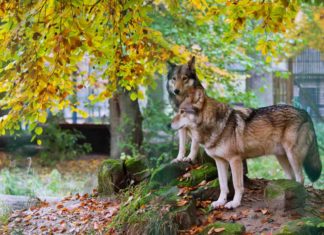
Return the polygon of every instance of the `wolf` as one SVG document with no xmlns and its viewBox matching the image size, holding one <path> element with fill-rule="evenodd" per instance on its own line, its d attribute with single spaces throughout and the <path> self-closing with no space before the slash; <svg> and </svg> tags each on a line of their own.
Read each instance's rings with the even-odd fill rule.
<svg viewBox="0 0 324 235">
<path fill-rule="evenodd" d="M 169 69 L 167 77 L 167 83 L 166 85 L 169 96 L 170 103 L 173 108 L 176 113 L 180 105 L 188 95 L 188 91 L 192 89 L 198 89 L 204 92 L 205 90 L 200 81 L 197 75 L 195 65 L 195 55 L 186 63 L 188 64 L 176 65 L 169 62 L 168 65 Z M 196 159 L 199 149 L 199 144 L 192 139 L 189 156 L 185 157 L 186 150 L 185 146 L 190 130 L 186 128 L 181 128 L 178 133 L 179 135 L 179 151 L 177 157 L 171 162 L 186 161 L 194 163 Z M 243 163 L 244 169 L 244 177 L 248 172 L 247 164 L 245 160 Z M 244 179 L 247 180 L 247 177 Z"/>
<path fill-rule="evenodd" d="M 188 64 L 176 65 L 172 63 L 168 63 L 169 67 L 167 78 L 167 83 L 166 85 L 169 96 L 170 103 L 174 110 L 177 111 L 180 105 L 187 95 L 187 91 L 191 88 L 205 90 L 201 83 L 196 73 L 195 64 L 195 57 L 193 56 L 188 62 Z M 192 142 L 190 152 L 187 158 L 185 158 L 185 152 L 186 154 L 185 145 L 187 140 L 188 132 L 187 128 L 183 128 L 179 130 L 179 151 L 177 157 L 171 162 L 186 161 L 194 162 L 196 158 L 199 149 L 196 142 Z"/>
<path fill-rule="evenodd" d="M 295 180 L 303 184 L 304 180 L 302 169 L 303 164 L 306 173 L 312 182 L 316 181 L 320 176 L 322 168 L 318 150 L 317 140 L 312 121 L 308 113 L 304 110 L 287 105 L 276 105 L 255 109 L 245 108 L 235 109 L 226 104 L 217 101 L 207 96 L 203 90 L 199 89 L 191 89 L 188 94 L 179 107 L 179 111 L 172 120 L 171 127 L 176 130 L 180 130 L 184 128 L 190 130 L 191 137 L 193 141 L 202 145 L 209 156 L 213 158 L 216 162 L 220 184 L 220 195 L 217 201 L 212 202 L 212 208 L 223 206 L 226 208 L 235 208 L 240 205 L 244 189 L 243 182 L 243 172 L 242 161 L 248 158 L 252 158 L 264 155 L 274 154 L 282 167 L 288 179 Z M 228 187 L 227 178 L 228 167 L 230 165 L 235 193 L 232 201 L 227 202 Z"/>
</svg>

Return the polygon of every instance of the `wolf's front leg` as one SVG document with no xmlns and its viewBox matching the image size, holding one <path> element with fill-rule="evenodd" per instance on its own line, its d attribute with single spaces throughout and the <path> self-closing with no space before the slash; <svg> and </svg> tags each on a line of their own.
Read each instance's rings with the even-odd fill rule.
<svg viewBox="0 0 324 235">
<path fill-rule="evenodd" d="M 172 159 L 172 163 L 175 162 L 182 161 L 185 156 L 185 149 L 187 134 L 187 130 L 185 128 L 181 128 L 181 130 L 180 128 L 178 132 L 179 138 L 179 150 L 178 155 L 173 161 Z"/>
<path fill-rule="evenodd" d="M 196 138 L 195 139 L 192 135 L 192 139 L 190 151 L 189 155 L 183 160 L 188 161 L 194 163 L 196 159 L 199 149 L 199 143 Z"/>
<path fill-rule="evenodd" d="M 243 166 L 242 159 L 239 157 L 235 157 L 230 160 L 230 165 L 232 176 L 233 184 L 235 192 L 233 200 L 229 202 L 224 207 L 229 209 L 238 207 L 241 203 L 242 196 L 244 191 L 243 178 Z"/>
<path fill-rule="evenodd" d="M 216 163 L 217 167 L 218 175 L 220 186 L 220 195 L 217 201 L 215 201 L 211 204 L 212 208 L 216 208 L 224 205 L 227 201 L 227 195 L 229 191 L 228 186 L 228 179 L 227 175 L 228 167 L 228 162 L 220 158 L 215 158 Z"/>
</svg>

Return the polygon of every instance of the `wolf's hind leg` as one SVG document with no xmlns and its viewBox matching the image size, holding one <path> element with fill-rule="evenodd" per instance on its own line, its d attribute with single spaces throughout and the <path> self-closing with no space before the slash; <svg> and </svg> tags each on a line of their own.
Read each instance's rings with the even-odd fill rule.
<svg viewBox="0 0 324 235">
<path fill-rule="evenodd" d="M 233 184 L 235 192 L 233 200 L 225 204 L 225 208 L 227 208 L 229 209 L 238 207 L 241 203 L 242 196 L 244 191 L 243 178 L 243 165 L 242 160 L 240 157 L 236 157 L 230 160 L 230 162 L 231 173 L 232 173 Z"/>
<path fill-rule="evenodd" d="M 282 167 L 287 178 L 291 180 L 295 180 L 295 176 L 292 168 L 290 164 L 286 155 L 284 154 L 282 155 L 276 155 L 276 157 L 281 166 Z"/>
<path fill-rule="evenodd" d="M 299 157 L 302 153 L 297 150 L 299 149 L 293 148 L 284 147 L 291 167 L 293 170 L 295 176 L 295 180 L 300 183 L 303 184 L 304 182 L 304 178 L 302 168 L 302 162 L 300 162 L 300 158 Z"/>
<path fill-rule="evenodd" d="M 180 128 L 178 132 L 179 138 L 179 149 L 178 156 L 173 160 L 171 161 L 174 162 L 182 161 L 185 156 L 186 149 L 185 148 L 187 136 L 187 130 L 185 128 L 181 128 L 181 130 Z"/>
<path fill-rule="evenodd" d="M 217 167 L 218 175 L 220 186 L 220 193 L 219 197 L 217 201 L 215 201 L 211 204 L 212 208 L 217 208 L 217 207 L 225 205 L 225 204 L 227 201 L 227 195 L 229 191 L 228 186 L 228 173 L 227 175 L 228 167 L 228 162 L 224 160 L 219 158 L 215 158 L 216 163 Z"/>
</svg>

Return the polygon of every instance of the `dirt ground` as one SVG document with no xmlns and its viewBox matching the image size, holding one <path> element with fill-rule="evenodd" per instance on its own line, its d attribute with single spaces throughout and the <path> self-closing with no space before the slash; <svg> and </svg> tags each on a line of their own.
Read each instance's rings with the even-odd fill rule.
<svg viewBox="0 0 324 235">
<path fill-rule="evenodd" d="M 22 210 L 14 211 L 10 216 L 8 225 L 4 226 L 0 229 L 0 234 L 12 234 L 13 231 L 19 231 L 25 234 L 81 234 L 87 232 L 92 232 L 95 234 L 115 234 L 114 231 L 110 231 L 104 230 L 111 221 L 113 216 L 117 214 L 120 205 L 117 200 L 106 198 L 98 198 L 95 190 L 92 195 L 88 194 L 82 195 L 77 194 L 65 198 L 56 204 L 43 202 L 39 203 L 38 207 L 34 207 L 27 210 Z M 221 209 L 217 209 L 206 213 L 206 208 L 210 205 L 211 201 L 204 201 L 201 206 L 198 205 L 197 215 L 199 219 L 199 224 L 189 230 L 180 232 L 183 234 L 194 234 L 200 230 L 198 228 L 217 221 L 226 222 L 235 222 L 243 224 L 246 229 L 246 234 L 273 234 L 283 224 L 296 219 L 307 216 L 318 217 L 324 220 L 324 191 L 315 189 L 310 186 L 306 186 L 309 195 L 306 201 L 306 206 L 304 210 L 293 210 L 287 211 L 270 209 L 264 199 L 264 189 L 269 181 L 261 179 L 253 179 L 246 182 L 241 206 L 233 210 Z M 107 156 L 95 155 L 87 155 L 76 160 L 66 161 L 56 164 L 56 168 L 63 174 L 67 172 L 94 173 L 97 171 L 99 165 Z M 51 168 L 41 167 L 37 161 L 34 161 L 34 167 L 45 173 L 51 170 Z"/>
<path fill-rule="evenodd" d="M 233 210 L 221 209 L 217 209 L 213 211 L 206 217 L 202 215 L 202 220 L 209 220 L 209 223 L 218 221 L 227 222 L 235 222 L 243 224 L 245 227 L 247 234 L 272 234 L 279 229 L 281 225 L 296 219 L 307 216 L 324 218 L 324 192 L 320 190 L 315 189 L 310 186 L 306 188 L 309 196 L 306 201 L 305 210 L 292 210 L 288 211 L 280 210 L 270 210 L 264 198 L 264 189 L 269 181 L 261 179 L 253 179 L 245 183 L 245 190 L 242 201 L 241 206 Z"/>
<path fill-rule="evenodd" d="M 93 195 L 76 195 L 68 197 L 55 204 L 41 203 L 37 206 L 28 210 L 16 211 L 11 215 L 8 225 L 2 228 L 2 233 L 9 234 L 14 231 L 21 231 L 25 234 L 81 234 L 85 232 L 93 232 L 96 234 L 117 234 L 112 230 L 109 231 L 105 230 L 118 210 L 120 205 L 117 200 L 97 198 L 95 191 Z M 305 210 L 301 211 L 293 210 L 289 211 L 277 210 L 274 211 L 268 208 L 263 195 L 264 189 L 268 181 L 260 179 L 251 180 L 247 183 L 241 206 L 233 210 L 221 209 L 214 210 L 207 214 L 198 209 L 197 211 L 200 222 L 200 227 L 217 221 L 226 222 L 235 222 L 243 224 L 246 229 L 246 234 L 273 234 L 284 223 L 306 216 L 319 217 L 324 219 L 324 195 L 322 191 L 307 187 L 309 196 L 306 202 Z M 199 230 L 197 225 L 189 230 L 180 232 L 182 234 L 197 234 Z M 206 204 L 211 203 L 206 200 Z"/>
</svg>

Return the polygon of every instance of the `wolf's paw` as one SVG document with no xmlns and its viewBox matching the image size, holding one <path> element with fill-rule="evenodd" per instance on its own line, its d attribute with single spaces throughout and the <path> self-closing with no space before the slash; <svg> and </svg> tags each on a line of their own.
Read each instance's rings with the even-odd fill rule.
<svg viewBox="0 0 324 235">
<path fill-rule="evenodd" d="M 176 158 L 172 160 L 171 163 L 175 163 L 183 161 L 183 158 Z"/>
<path fill-rule="evenodd" d="M 240 206 L 240 202 L 238 201 L 233 201 L 235 200 L 231 201 L 227 203 L 226 203 L 224 207 L 228 209 L 233 209 L 239 206 Z"/>
<path fill-rule="evenodd" d="M 187 158 L 183 158 L 181 161 L 190 163 L 194 164 L 195 163 L 195 159 L 189 158 L 191 157 L 185 157 Z"/>
<path fill-rule="evenodd" d="M 193 164 L 197 163 L 196 162 L 196 157 L 193 157 L 189 155 L 188 157 L 184 158 L 184 160 L 182 160 Z"/>
<path fill-rule="evenodd" d="M 218 208 L 224 205 L 225 205 L 226 201 L 227 200 L 218 200 L 213 202 L 212 202 L 211 206 L 213 209 Z"/>
</svg>

